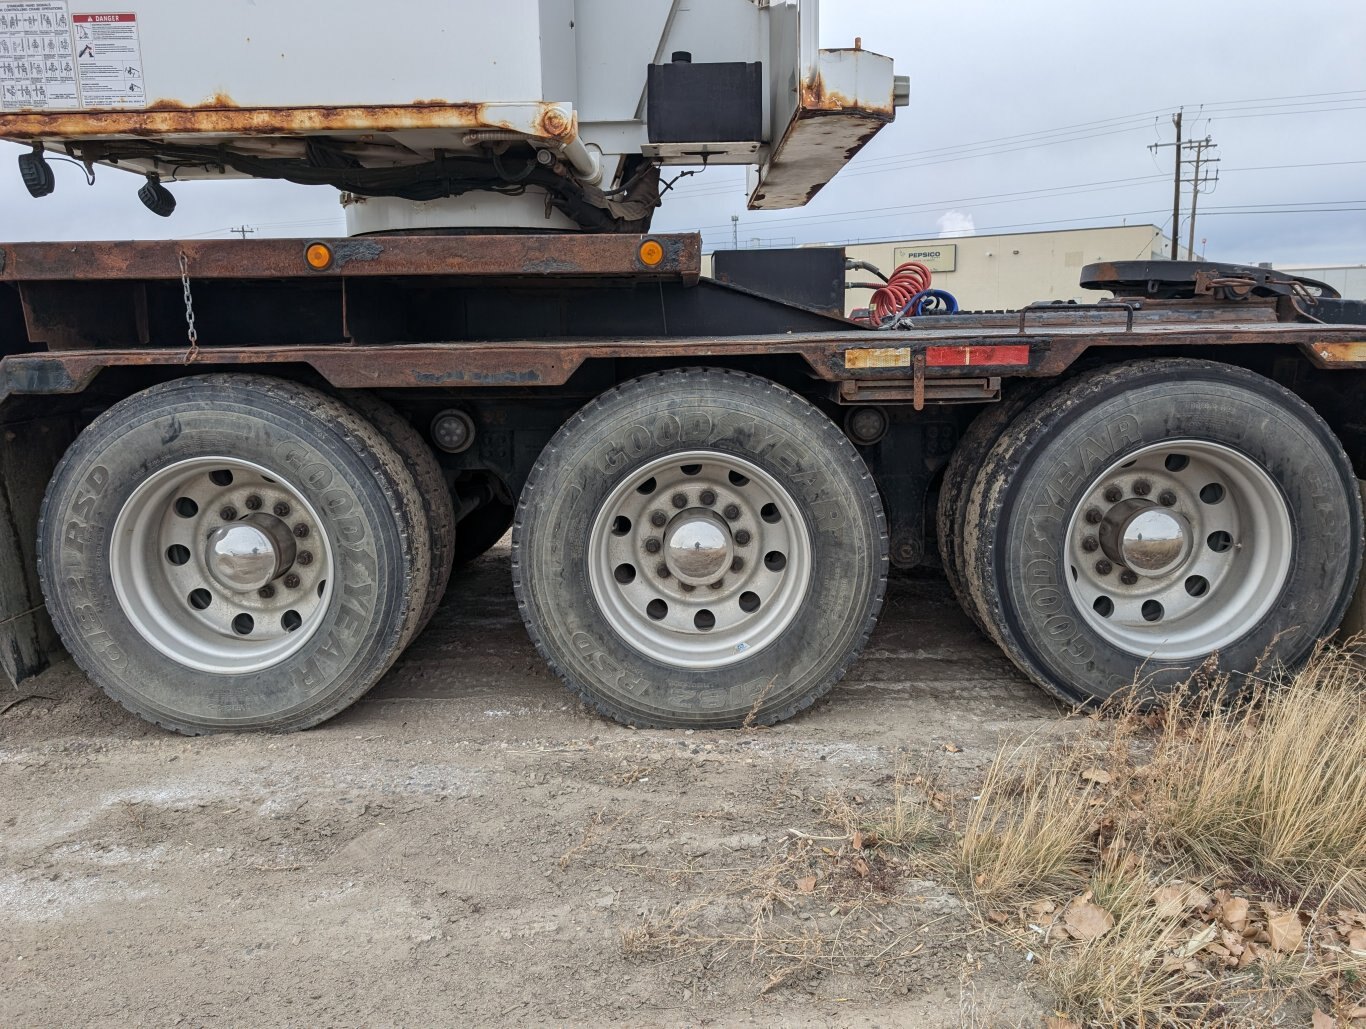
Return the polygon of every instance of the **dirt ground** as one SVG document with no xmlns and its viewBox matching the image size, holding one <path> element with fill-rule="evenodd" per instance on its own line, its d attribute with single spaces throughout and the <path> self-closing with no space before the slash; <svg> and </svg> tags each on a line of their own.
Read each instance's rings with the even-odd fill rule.
<svg viewBox="0 0 1366 1029">
<path fill-rule="evenodd" d="M 947 883 L 927 872 L 889 876 L 883 892 L 838 893 L 839 879 L 805 897 L 785 883 L 771 906 L 754 884 L 842 858 L 826 820 L 831 795 L 870 809 L 885 801 L 897 768 L 914 768 L 946 791 L 970 791 L 1002 739 L 1059 725 L 1059 708 L 1026 683 L 960 613 L 940 578 L 895 578 L 879 631 L 848 679 L 812 712 L 776 729 L 724 733 L 631 731 L 589 714 L 545 671 L 517 619 L 505 544 L 456 576 L 445 606 L 424 635 L 368 698 L 328 725 L 298 736 L 182 739 L 145 726 L 104 698 L 69 664 L 23 686 L 30 698 L 0 714 L 0 1025 L 560 1024 L 1039 1025 L 1047 1006 L 1023 958 L 980 933 Z M 17 697 L 0 688 L 0 709 Z"/>
</svg>

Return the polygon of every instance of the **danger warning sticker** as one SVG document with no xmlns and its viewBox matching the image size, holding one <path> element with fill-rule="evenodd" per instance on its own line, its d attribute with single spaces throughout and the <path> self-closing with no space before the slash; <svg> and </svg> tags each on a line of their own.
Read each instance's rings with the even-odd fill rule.
<svg viewBox="0 0 1366 1029">
<path fill-rule="evenodd" d="M 71 14 L 80 90 L 80 105 L 85 108 L 146 107 L 146 98 L 137 15 L 132 13 L 109 13 L 105 14 Z"/>
</svg>

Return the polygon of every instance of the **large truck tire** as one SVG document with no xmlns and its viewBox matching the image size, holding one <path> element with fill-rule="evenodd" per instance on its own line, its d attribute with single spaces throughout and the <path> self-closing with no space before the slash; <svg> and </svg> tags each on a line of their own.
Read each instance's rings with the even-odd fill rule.
<svg viewBox="0 0 1366 1029">
<path fill-rule="evenodd" d="M 430 541 L 429 578 L 422 610 L 415 631 L 419 634 L 429 623 L 446 592 L 455 560 L 456 540 L 456 522 L 451 489 L 432 450 L 414 426 L 393 407 L 371 394 L 355 393 L 346 396 L 346 401 L 380 431 L 402 458 L 412 482 L 407 486 L 419 497 Z"/>
<path fill-rule="evenodd" d="M 970 497 L 963 548 L 968 584 L 979 614 L 1005 652 L 1035 683 L 1064 701 L 1087 706 L 1135 686 L 1144 701 L 1157 701 L 1200 669 L 1227 674 L 1235 690 L 1243 674 L 1259 668 L 1296 667 L 1339 624 L 1352 597 L 1362 560 L 1362 511 L 1355 475 L 1339 441 L 1313 409 L 1283 387 L 1249 371 L 1207 360 L 1143 360 L 1088 373 L 1047 394 L 1011 423 L 983 463 Z"/>
<path fill-rule="evenodd" d="M 538 460 L 521 498 L 513 535 L 513 581 L 523 618 L 539 651 L 573 691 L 602 713 L 635 726 L 720 728 L 779 722 L 808 707 L 840 679 L 863 648 L 880 611 L 888 572 L 888 533 L 876 485 L 858 453 L 832 421 L 796 394 L 758 377 L 729 370 L 691 369 L 653 374 L 618 387 L 594 401 L 563 426 Z"/>
<path fill-rule="evenodd" d="M 969 594 L 963 562 L 962 545 L 968 509 L 968 498 L 987 455 L 1009 426 L 1050 384 L 1044 382 L 1026 381 L 1017 384 L 1009 397 L 981 412 L 963 433 L 945 469 L 936 508 L 936 532 L 938 549 L 945 576 L 962 609 L 985 635 L 990 635 Z"/>
<path fill-rule="evenodd" d="M 183 379 L 136 394 L 101 415 L 65 454 L 46 493 L 39 528 L 40 574 L 49 612 L 78 665 L 117 702 L 155 724 L 187 735 L 244 730 L 292 731 L 311 727 L 342 711 L 370 688 L 394 662 L 419 622 L 429 583 L 430 541 L 402 459 L 379 430 L 341 401 L 295 383 L 254 375 L 210 375 Z"/>
</svg>

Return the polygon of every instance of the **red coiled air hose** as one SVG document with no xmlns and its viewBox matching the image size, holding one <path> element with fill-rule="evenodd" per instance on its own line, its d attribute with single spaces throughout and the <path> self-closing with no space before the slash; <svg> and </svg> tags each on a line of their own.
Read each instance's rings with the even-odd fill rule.
<svg viewBox="0 0 1366 1029">
<path fill-rule="evenodd" d="M 875 325 L 880 324 L 886 319 L 902 312 L 913 297 L 931 288 L 934 275 L 927 266 L 918 262 L 909 262 L 898 266 L 885 286 L 875 292 L 870 301 Z"/>
</svg>

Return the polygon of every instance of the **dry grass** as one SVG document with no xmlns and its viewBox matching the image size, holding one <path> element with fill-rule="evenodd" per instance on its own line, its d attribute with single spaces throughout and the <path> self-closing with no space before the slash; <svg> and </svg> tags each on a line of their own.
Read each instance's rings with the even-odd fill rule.
<svg viewBox="0 0 1366 1029">
<path fill-rule="evenodd" d="M 1208 868 L 1226 865 L 1259 875 L 1300 896 L 1333 896 L 1354 907 L 1366 907 L 1366 671 L 1353 655 L 1324 650 L 1284 688 L 1268 690 L 1238 706 L 1197 720 L 1178 707 L 1167 710 L 1153 770 L 1164 790 L 1155 794 L 1149 817 L 1172 842 Z"/>
<path fill-rule="evenodd" d="M 1111 1026 L 1261 1025 L 1305 1019 L 1315 1006 L 1344 1026 L 1366 1012 L 1366 914 L 1366 703 L 1366 673 L 1354 650 L 1322 650 L 1300 674 L 1229 707 L 1213 707 L 1208 698 L 1227 694 L 1228 682 L 1199 678 L 1161 712 L 1145 715 L 1130 703 L 1063 746 L 1033 745 L 1002 751 L 968 812 L 954 854 L 956 872 L 983 917 L 1036 955 L 1060 1008 L 1081 1023 Z"/>
</svg>

